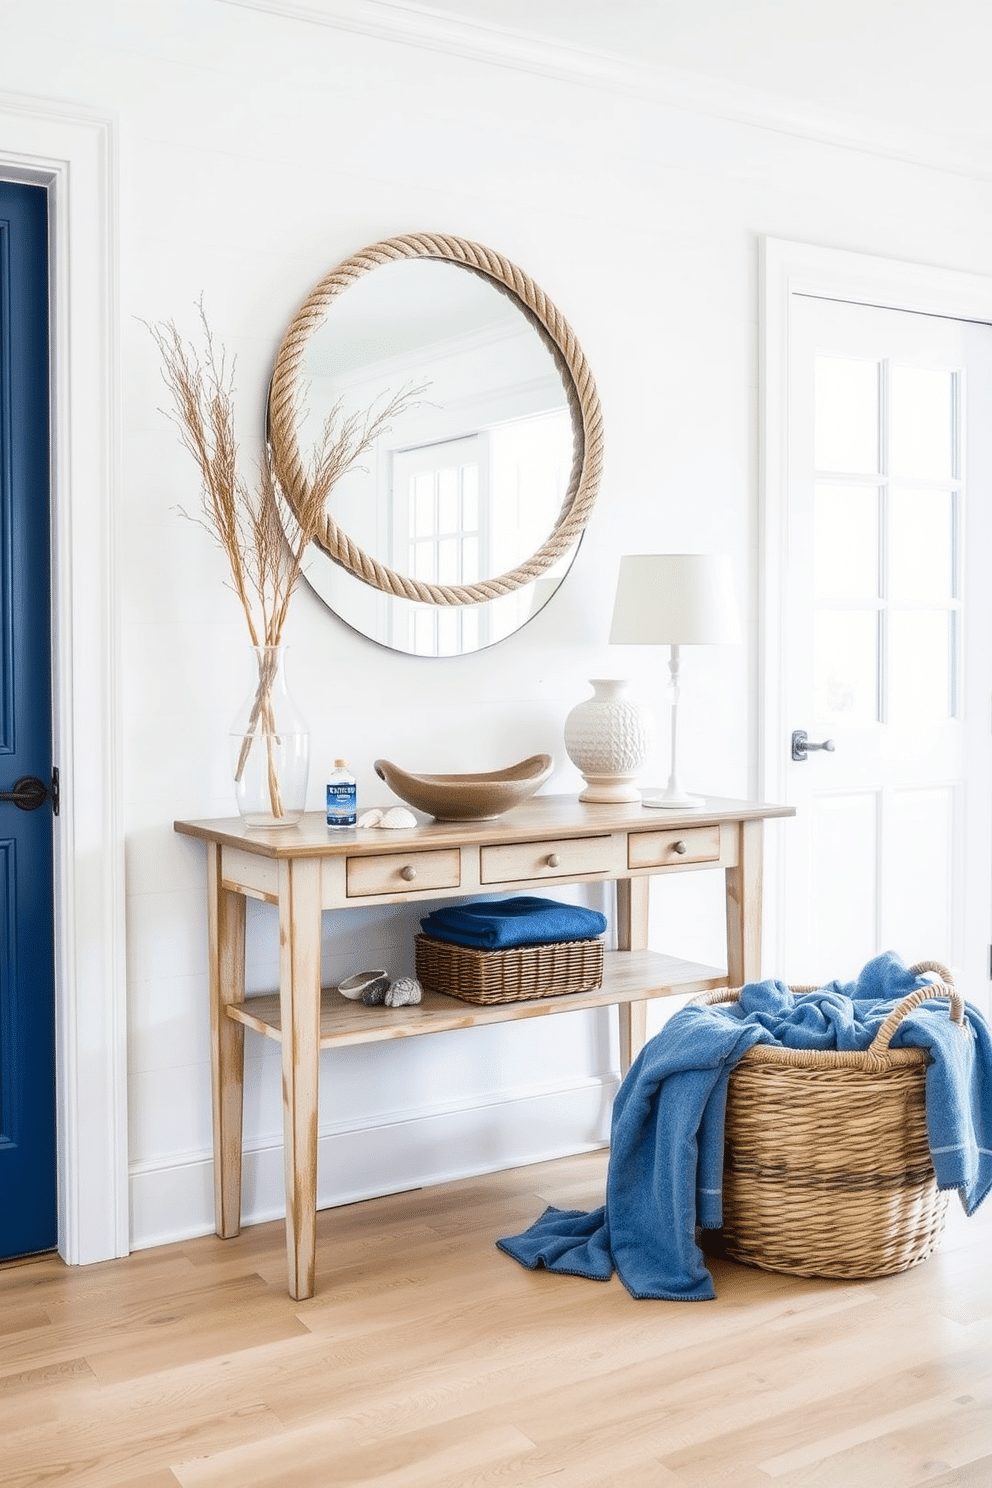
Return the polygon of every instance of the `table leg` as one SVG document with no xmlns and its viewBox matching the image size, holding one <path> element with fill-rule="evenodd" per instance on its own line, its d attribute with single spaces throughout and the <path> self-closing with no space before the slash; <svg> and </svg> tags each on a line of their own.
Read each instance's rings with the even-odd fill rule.
<svg viewBox="0 0 992 1488">
<path fill-rule="evenodd" d="M 650 877 L 632 879 L 619 879 L 616 883 L 617 913 L 617 950 L 647 949 L 649 932 Z M 647 1000 L 618 1004 L 621 1077 L 625 1075 L 647 1040 Z"/>
<path fill-rule="evenodd" d="M 314 1295 L 315 1281 L 320 1005 L 321 868 L 318 857 L 280 862 L 279 906 L 280 926 L 280 980 L 288 1289 L 294 1300 Z"/>
<path fill-rule="evenodd" d="M 244 1025 L 226 1016 L 226 1005 L 243 1002 L 245 993 L 245 897 L 224 888 L 221 879 L 221 849 L 217 843 L 208 844 L 208 900 L 215 1223 L 216 1233 L 223 1238 L 232 1238 L 240 1232 L 242 1163 L 244 1059 Z"/>
<path fill-rule="evenodd" d="M 763 821 L 759 819 L 739 822 L 737 866 L 726 870 L 727 955 L 729 986 L 738 987 L 761 977 L 761 921 L 762 899 Z"/>
</svg>

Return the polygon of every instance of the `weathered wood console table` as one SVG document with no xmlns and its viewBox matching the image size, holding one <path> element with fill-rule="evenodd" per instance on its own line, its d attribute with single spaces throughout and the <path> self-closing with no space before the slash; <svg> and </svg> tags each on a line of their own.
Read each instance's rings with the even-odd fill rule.
<svg viewBox="0 0 992 1488">
<path fill-rule="evenodd" d="M 601 1005 L 617 1004 L 624 1071 L 645 1040 L 647 999 L 751 981 L 760 974 L 760 913 L 763 819 L 793 814 L 793 808 L 710 798 L 701 811 L 661 812 L 636 805 L 584 805 L 571 796 L 538 797 L 492 822 L 424 824 L 405 830 L 327 830 L 322 813 L 308 814 L 296 828 L 246 829 L 238 819 L 175 822 L 175 830 L 207 843 L 216 1231 L 228 1238 L 240 1232 L 245 1027 L 254 1029 L 282 1045 L 288 1285 L 292 1298 L 304 1299 L 314 1293 L 319 1049 L 563 1013 Z M 522 1003 L 476 1006 L 445 995 L 427 994 L 420 1006 L 370 1010 L 320 986 L 321 913 L 363 906 L 492 893 L 553 890 L 556 883 L 616 880 L 617 952 L 607 953 L 603 987 L 591 992 Z M 652 876 L 719 868 L 726 871 L 727 971 L 648 951 L 649 885 Z M 245 909 L 248 896 L 279 906 L 280 988 L 277 995 L 245 997 Z"/>
</svg>

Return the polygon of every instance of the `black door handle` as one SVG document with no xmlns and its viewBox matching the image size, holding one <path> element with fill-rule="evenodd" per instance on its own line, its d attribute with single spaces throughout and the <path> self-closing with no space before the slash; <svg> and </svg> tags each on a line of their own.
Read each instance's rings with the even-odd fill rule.
<svg viewBox="0 0 992 1488">
<path fill-rule="evenodd" d="M 8 802 L 25 811 L 37 810 L 51 795 L 54 813 L 58 815 L 58 784 L 57 771 L 53 771 L 53 779 L 51 788 L 47 786 L 37 777 L 27 776 L 20 777 L 15 783 L 11 791 L 0 792 L 0 802 Z"/>
</svg>

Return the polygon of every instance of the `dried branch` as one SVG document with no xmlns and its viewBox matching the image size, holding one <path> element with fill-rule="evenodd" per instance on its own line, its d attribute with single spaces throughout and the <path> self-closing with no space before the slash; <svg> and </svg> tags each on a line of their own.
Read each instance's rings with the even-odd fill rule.
<svg viewBox="0 0 992 1488">
<path fill-rule="evenodd" d="M 234 590 L 242 606 L 253 647 L 280 646 L 290 602 L 309 548 L 325 521 L 328 500 L 333 488 L 402 411 L 411 406 L 423 387 L 403 389 L 380 409 L 344 416 L 340 402 L 329 414 L 314 445 L 304 489 L 293 505 L 286 501 L 267 458 L 260 460 L 255 487 L 251 489 L 240 472 L 234 413 L 234 360 L 216 347 L 201 301 L 198 306 L 203 342 L 202 354 L 183 341 L 173 322 L 148 327 L 161 355 L 163 380 L 172 396 L 173 411 L 167 414 L 178 429 L 181 443 L 195 461 L 201 477 L 201 507 L 195 519 L 214 537 L 226 555 Z M 273 817 L 284 814 L 272 760 L 271 741 L 276 727 L 270 699 L 275 667 L 263 663 L 235 778 L 240 780 L 256 732 L 261 731 L 269 742 L 269 784 Z"/>
<path fill-rule="evenodd" d="M 292 506 L 284 499 L 267 458 L 260 460 L 255 490 L 250 489 L 240 472 L 234 414 L 235 362 L 216 346 L 201 302 L 198 306 L 203 342 L 202 355 L 182 340 L 173 322 L 148 327 L 161 355 L 163 379 L 172 396 L 174 410 L 166 415 L 177 425 L 181 443 L 196 463 L 201 477 L 201 511 L 196 519 L 213 535 L 227 557 L 233 587 L 243 608 L 253 645 L 279 645 L 291 600 L 308 550 L 326 518 L 327 503 L 334 486 L 415 399 L 423 387 L 406 387 L 379 408 L 343 416 L 341 402 L 334 406 L 316 439 L 302 496 Z"/>
</svg>

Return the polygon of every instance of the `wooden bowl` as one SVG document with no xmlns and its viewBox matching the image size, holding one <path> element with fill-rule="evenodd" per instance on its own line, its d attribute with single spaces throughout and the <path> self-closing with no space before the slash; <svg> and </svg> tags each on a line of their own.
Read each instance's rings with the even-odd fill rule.
<svg viewBox="0 0 992 1488">
<path fill-rule="evenodd" d="M 548 779 L 554 767 L 553 756 L 539 753 L 505 769 L 486 773 L 434 775 L 408 773 L 389 761 L 380 759 L 373 762 L 376 773 L 402 801 L 442 821 L 470 821 L 494 819 L 526 800 Z"/>
</svg>

